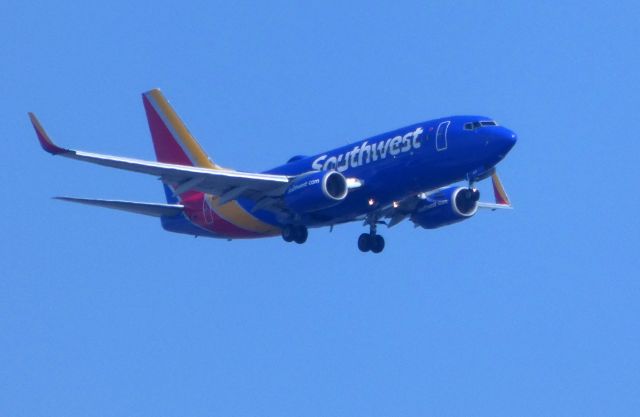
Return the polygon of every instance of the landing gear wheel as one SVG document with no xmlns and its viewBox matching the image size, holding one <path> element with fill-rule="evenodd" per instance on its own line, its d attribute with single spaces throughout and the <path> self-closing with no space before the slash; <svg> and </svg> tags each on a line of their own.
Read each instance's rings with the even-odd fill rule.
<svg viewBox="0 0 640 417">
<path fill-rule="evenodd" d="M 480 196 L 480 194 L 479 190 L 471 188 L 469 188 L 461 190 L 461 197 L 465 199 L 465 200 L 474 201 L 478 201 Z"/>
<path fill-rule="evenodd" d="M 374 253 L 378 253 L 382 252 L 385 246 L 385 242 L 383 237 L 379 235 L 372 235 L 371 237 L 370 235 L 371 251 Z"/>
<path fill-rule="evenodd" d="M 308 230 L 306 226 L 302 225 L 287 225 L 282 228 L 282 237 L 286 242 L 290 242 L 294 241 L 299 244 L 305 243 L 308 237 Z"/>
<path fill-rule="evenodd" d="M 364 233 L 359 236 L 358 243 L 358 247 L 360 251 L 364 252 L 368 252 L 371 248 L 371 241 L 370 237 L 371 237 L 368 233 Z"/>
<path fill-rule="evenodd" d="M 293 231 L 294 231 L 293 235 L 293 239 L 296 243 L 301 244 L 305 243 L 308 237 L 308 228 L 302 225 L 297 225 L 299 226 L 294 226 Z"/>
<path fill-rule="evenodd" d="M 294 230 L 293 226 L 284 226 L 282 230 L 282 237 L 285 242 L 292 242 L 294 239 Z"/>
<path fill-rule="evenodd" d="M 365 220 L 365 225 L 369 224 L 369 233 L 364 233 L 359 236 L 358 243 L 358 247 L 360 251 L 365 252 L 370 251 L 374 253 L 378 253 L 382 252 L 385 246 L 385 242 L 383 237 L 377 234 L 377 224 L 387 224 L 384 222 L 378 221 L 378 216 L 374 213 L 367 216 Z"/>
<path fill-rule="evenodd" d="M 480 192 L 476 189 L 468 188 L 460 190 L 460 191 L 456 198 L 456 204 L 464 213 L 471 212 L 475 208 L 478 201 L 480 197 Z"/>
<path fill-rule="evenodd" d="M 479 201 L 480 197 L 480 192 L 479 190 L 474 188 L 474 189 L 471 190 L 471 197 L 472 201 L 476 202 Z"/>
</svg>

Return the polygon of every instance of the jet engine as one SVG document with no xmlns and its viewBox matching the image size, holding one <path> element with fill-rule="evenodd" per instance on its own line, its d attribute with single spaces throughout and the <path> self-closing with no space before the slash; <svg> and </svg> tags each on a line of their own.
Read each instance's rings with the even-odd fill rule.
<svg viewBox="0 0 640 417">
<path fill-rule="evenodd" d="M 477 189 L 471 189 L 463 187 L 447 187 L 428 195 L 420 202 L 411 216 L 411 220 L 416 224 L 427 229 L 433 229 L 462 221 L 471 217 L 477 212 L 480 194 Z"/>
<path fill-rule="evenodd" d="M 284 195 L 284 201 L 287 207 L 293 211 L 301 214 L 315 211 L 331 207 L 339 203 L 346 198 L 348 191 L 346 179 L 342 174 L 336 171 L 319 171 L 301 175 L 294 179 L 288 188 Z"/>
</svg>

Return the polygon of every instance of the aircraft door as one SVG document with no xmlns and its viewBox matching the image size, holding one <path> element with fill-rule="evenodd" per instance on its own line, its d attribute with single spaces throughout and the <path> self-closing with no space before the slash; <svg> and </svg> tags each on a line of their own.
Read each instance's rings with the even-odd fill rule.
<svg viewBox="0 0 640 417">
<path fill-rule="evenodd" d="M 439 124 L 436 133 L 436 138 L 435 142 L 437 151 L 444 151 L 447 147 L 447 136 L 448 128 L 450 124 L 450 121 L 446 121 Z"/>
</svg>

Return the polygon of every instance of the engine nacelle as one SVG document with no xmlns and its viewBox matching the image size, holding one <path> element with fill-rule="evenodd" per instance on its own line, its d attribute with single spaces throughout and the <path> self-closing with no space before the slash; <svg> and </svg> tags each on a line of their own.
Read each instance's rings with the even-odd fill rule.
<svg viewBox="0 0 640 417">
<path fill-rule="evenodd" d="M 336 171 L 319 171 L 302 175 L 295 179 L 288 188 L 284 196 L 284 201 L 288 208 L 298 213 L 307 213 L 331 207 L 337 204 L 346 198 L 348 191 L 346 179 L 342 174 Z"/>
<path fill-rule="evenodd" d="M 433 229 L 462 221 L 471 217 L 477 212 L 480 194 L 478 190 L 470 190 L 464 187 L 448 187 L 427 196 L 416 208 L 414 212 L 411 216 L 411 220 L 418 225 L 427 229 Z"/>
</svg>

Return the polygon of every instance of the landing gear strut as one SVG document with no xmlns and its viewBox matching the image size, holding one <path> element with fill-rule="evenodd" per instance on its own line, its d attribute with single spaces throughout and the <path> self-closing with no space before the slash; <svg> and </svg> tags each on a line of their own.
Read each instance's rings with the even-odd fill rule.
<svg viewBox="0 0 640 417">
<path fill-rule="evenodd" d="M 464 194 L 465 199 L 475 202 L 479 201 L 480 195 L 480 194 L 479 190 L 475 188 L 475 181 L 472 177 L 468 176 L 467 175 L 468 186 L 466 191 L 465 189 L 465 196 Z"/>
<path fill-rule="evenodd" d="M 291 242 L 293 241 L 299 244 L 305 243 L 308 237 L 308 230 L 306 226 L 302 225 L 286 225 L 282 230 L 282 235 L 283 239 L 287 242 Z"/>
<path fill-rule="evenodd" d="M 358 240 L 358 247 L 360 251 L 365 252 L 370 251 L 374 253 L 381 253 L 385 246 L 385 242 L 384 238 L 376 233 L 377 229 L 377 222 L 373 220 L 370 224 L 370 232 L 361 234 Z"/>
</svg>

